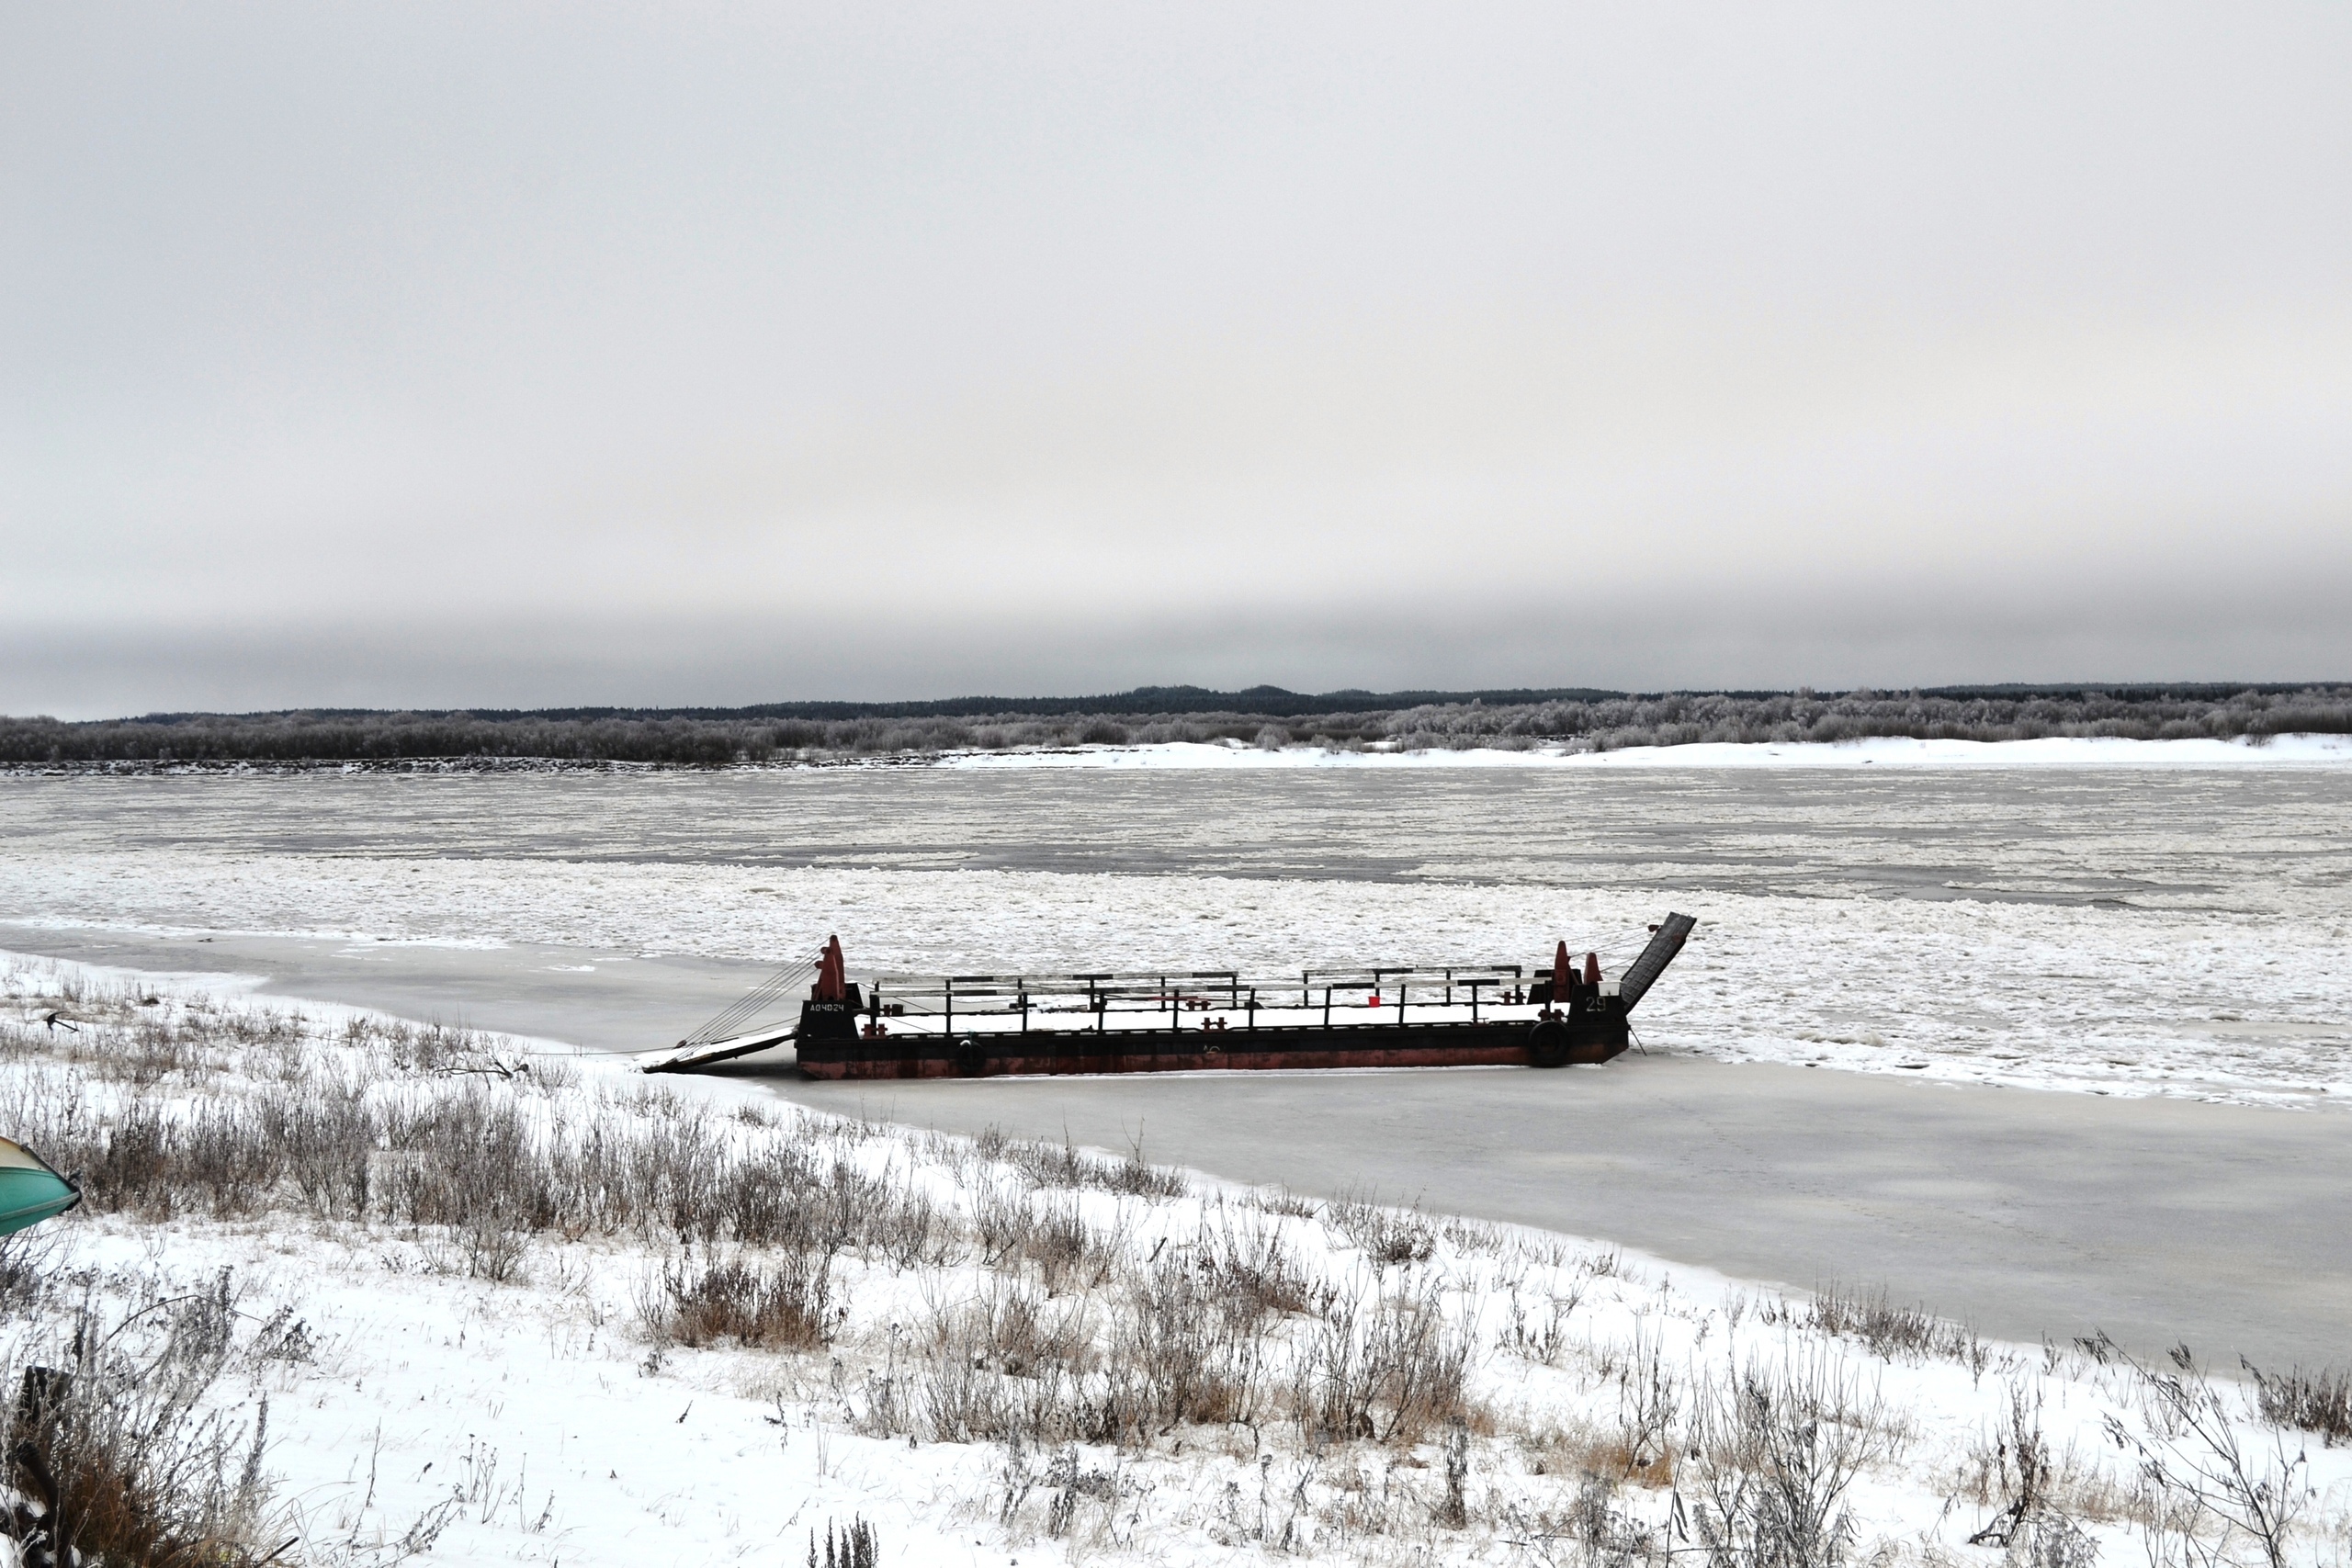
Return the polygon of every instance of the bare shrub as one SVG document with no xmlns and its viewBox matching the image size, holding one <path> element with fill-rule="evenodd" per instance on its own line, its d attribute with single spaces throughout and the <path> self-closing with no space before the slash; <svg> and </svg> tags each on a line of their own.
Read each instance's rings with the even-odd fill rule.
<svg viewBox="0 0 2352 1568">
<path fill-rule="evenodd" d="M 1028 1247 L 1036 1227 L 1036 1210 L 1023 1192 L 993 1183 L 981 1183 L 973 1191 L 973 1227 L 983 1264 L 996 1269 Z"/>
<path fill-rule="evenodd" d="M 1495 1525 L 1519 1551 L 1509 1561 L 1542 1563 L 1546 1568 L 1663 1568 L 1671 1559 L 1667 1528 L 1649 1522 L 1627 1504 L 1623 1486 L 1611 1468 L 1585 1468 L 1564 1505 L 1538 1505 L 1532 1498 L 1499 1505 Z"/>
<path fill-rule="evenodd" d="M 1579 1417 L 1554 1416 L 1518 1433 L 1518 1442 L 1532 1474 L 1578 1477 L 1600 1481 L 1612 1495 L 1626 1483 L 1649 1489 L 1670 1486 L 1675 1473 L 1672 1455 L 1645 1470 L 1626 1442 L 1623 1425 L 1613 1420 L 1604 1426 Z"/>
<path fill-rule="evenodd" d="M 254 1354 L 254 1341 L 238 1342 L 239 1312 L 226 1270 L 203 1291 L 165 1295 L 154 1281 L 144 1281 L 120 1316 L 89 1307 L 74 1314 L 69 1343 L 43 1348 L 19 1347 L 0 1364 L 0 1376 L 17 1393 L 5 1440 L 19 1489 L 43 1506 L 0 1517 L 0 1531 L 14 1536 L 28 1561 L 78 1551 L 84 1561 L 139 1564 L 145 1568 L 233 1568 L 260 1563 L 283 1547 L 282 1522 L 260 1464 L 268 1429 L 266 1399 L 247 1422 L 220 1404 L 215 1389 L 225 1372 Z M 274 1317 L 276 1353 L 286 1355 L 287 1322 Z"/>
<path fill-rule="evenodd" d="M 1507 1238 L 1498 1228 L 1484 1222 L 1457 1216 L 1446 1216 L 1439 1226 L 1442 1238 L 1457 1252 L 1465 1256 L 1501 1257 L 1507 1248 Z"/>
<path fill-rule="evenodd" d="M 1323 1204 L 1282 1188 L 1254 1194 L 1250 1201 L 1269 1214 L 1286 1218 L 1313 1219 L 1321 1214 Z"/>
<path fill-rule="evenodd" d="M 1671 1477 L 1671 1438 L 1683 1400 L 1680 1381 L 1664 1360 L 1661 1338 L 1654 1324 L 1645 1318 L 1636 1320 L 1630 1354 L 1618 1374 L 1619 1422 L 1625 1452 L 1628 1476 L 1656 1485 Z"/>
<path fill-rule="evenodd" d="M 502 1064 L 487 1040 L 476 1032 L 453 1028 L 436 1021 L 420 1023 L 404 1021 L 384 1021 L 378 1034 L 396 1070 L 405 1074 L 445 1075 L 491 1071 Z M 508 1072 L 497 1072 L 494 1076 L 509 1076 Z"/>
<path fill-rule="evenodd" d="M 1579 1568 L 1646 1568 L 1668 1562 L 1670 1556 L 1660 1534 L 1619 1506 L 1619 1484 L 1606 1473 L 1587 1472 L 1570 1506 L 1560 1517 L 1544 1518 L 1535 1542 L 1545 1564 L 1576 1564 Z"/>
<path fill-rule="evenodd" d="M 2318 1434 L 2326 1448 L 2352 1440 L 2352 1371 L 2335 1368 L 2307 1371 L 2298 1366 L 2284 1374 L 2268 1374 L 2246 1362 L 2245 1368 L 2256 1382 L 2258 1410 L 2263 1419 L 2275 1426 Z"/>
<path fill-rule="evenodd" d="M 1259 1416 L 1269 1346 L 1261 1329 L 1266 1313 L 1261 1300 L 1223 1290 L 1215 1263 L 1169 1250 L 1128 1283 L 1114 1319 L 1106 1364 L 1109 1386 L 1103 1402 L 1110 1440 L 1131 1440 L 1192 1424 L 1253 1423 Z"/>
<path fill-rule="evenodd" d="M 550 1055 L 526 1066 L 533 1089 L 550 1095 L 563 1094 L 577 1089 L 582 1079 L 581 1070 L 574 1058 L 563 1055 Z M 748 1103 L 738 1108 L 737 1118 L 752 1125 L 762 1126 L 773 1125 L 773 1120 L 759 1107 Z"/>
<path fill-rule="evenodd" d="M 961 1251 L 960 1236 L 952 1218 L 925 1192 L 895 1188 L 869 1212 L 857 1233 L 859 1243 L 869 1253 L 877 1253 L 898 1269 L 942 1266 L 954 1260 Z"/>
<path fill-rule="evenodd" d="M 1432 1512 L 1432 1519 L 1442 1528 L 1457 1530 L 1465 1529 L 1470 1522 L 1467 1500 L 1467 1482 L 1469 1472 L 1469 1435 L 1465 1427 L 1456 1424 L 1447 1436 L 1444 1445 L 1444 1492 Z"/>
<path fill-rule="evenodd" d="M 1108 1192 L 1152 1201 L 1174 1200 L 1189 1195 L 1190 1184 L 1179 1170 L 1148 1164 L 1138 1147 L 1121 1159 L 1102 1166 L 1096 1184 Z"/>
<path fill-rule="evenodd" d="M 876 1568 L 880 1561 L 879 1537 L 873 1525 L 856 1516 L 846 1528 L 829 1518 L 821 1538 L 812 1530 L 807 1560 L 808 1568 Z"/>
<path fill-rule="evenodd" d="M 494 1283 L 507 1283 L 517 1278 L 530 1246 L 526 1233 L 507 1217 L 485 1206 L 473 1209 L 454 1231 L 458 1251 L 465 1259 L 469 1276 Z"/>
<path fill-rule="evenodd" d="M 1408 1447 L 1422 1441 L 1432 1429 L 1455 1421 L 1470 1422 L 1475 1415 L 1466 1389 L 1474 1337 L 1467 1326 L 1450 1320 L 1434 1281 L 1389 1292 L 1360 1293 L 1334 1302 L 1317 1321 L 1295 1363 L 1292 1398 L 1295 1416 L 1310 1443 L 1367 1439 Z"/>
<path fill-rule="evenodd" d="M 685 1269 L 665 1276 L 665 1294 L 676 1304 L 671 1332 L 684 1345 L 703 1345 L 722 1337 L 740 1344 L 811 1350 L 827 1341 L 832 1330 L 832 1256 L 829 1253 L 785 1253 L 755 1262 L 738 1260 L 705 1266 L 699 1278 Z"/>
<path fill-rule="evenodd" d="M 0 1321 L 29 1310 L 44 1297 L 56 1269 L 61 1248 L 60 1231 L 56 1226 L 32 1228 L 0 1236 Z"/>
<path fill-rule="evenodd" d="M 92 1208 L 159 1219 L 187 1212 L 229 1218 L 291 1205 L 339 1221 L 388 1221 L 439 1230 L 471 1274 L 511 1279 L 535 1236 L 628 1235 L 660 1242 L 860 1249 L 908 1266 L 941 1260 L 957 1247 L 954 1224 L 914 1185 L 863 1173 L 843 1157 L 824 1158 L 823 1142 L 841 1143 L 838 1130 L 812 1125 L 728 1135 L 718 1118 L 663 1095 L 600 1097 L 602 1113 L 573 1122 L 561 1105 L 537 1108 L 505 1081 L 466 1073 L 421 1081 L 400 1078 L 380 1056 L 351 1062 L 352 1076 L 313 1074 L 187 1108 L 135 1090 L 101 1115 L 91 1115 L 70 1090 L 42 1097 L 37 1130 L 57 1156 L 84 1170 Z M 227 1031 L 232 1014 L 202 1027 Z"/>
<path fill-rule="evenodd" d="M 2011 1562 L 2033 1568 L 2087 1568 L 2097 1558 L 2097 1547 L 2079 1524 L 2059 1506 L 2059 1467 L 2041 1424 L 2041 1398 L 2012 1383 L 2007 1425 L 1995 1438 L 1990 1453 L 1979 1452 L 1978 1464 L 2001 1506 L 1994 1519 L 1968 1538 L 1967 1544 L 2002 1549 Z"/>
<path fill-rule="evenodd" d="M 1689 1460 L 1677 1477 L 1686 1496 L 1692 1532 L 1711 1568 L 1837 1568 L 1851 1547 L 1855 1529 L 1843 1499 L 1862 1470 L 1891 1455 L 1894 1445 L 1875 1391 L 1864 1391 L 1847 1369 L 1820 1350 L 1791 1350 L 1780 1363 L 1749 1362 L 1697 1382 L 1690 1422 Z"/>
<path fill-rule="evenodd" d="M 276 1149 L 284 1174 L 315 1213 L 336 1220 L 364 1219 L 369 1212 L 379 1123 L 363 1084 L 326 1081 L 291 1087 L 263 1097 L 254 1108 L 263 1135 Z"/>
<path fill-rule="evenodd" d="M 1082 1466 L 1076 1445 L 1069 1445 L 1055 1457 L 1045 1481 L 1055 1490 L 1046 1510 L 1046 1531 L 1049 1538 L 1059 1540 L 1072 1537 L 1080 1502 L 1089 1499 L 1114 1507 L 1121 1492 L 1116 1465 L 1110 1469 L 1089 1469 Z"/>
<path fill-rule="evenodd" d="M 1035 1185 L 1077 1188 L 1086 1185 L 1091 1162 L 1068 1141 L 1058 1145 L 1029 1140 L 1007 1141 L 1000 1139 L 1000 1151 L 993 1157 L 1004 1162 Z"/>
<path fill-rule="evenodd" d="M 833 1322 L 831 1258 L 826 1253 L 788 1252 L 771 1258 L 667 1259 L 639 1298 L 639 1313 L 648 1332 L 657 1344 L 675 1342 L 695 1348 L 726 1340 L 750 1347 L 807 1349 L 827 1344 Z"/>
<path fill-rule="evenodd" d="M 1000 1128 L 989 1127 L 977 1142 L 981 1157 L 1004 1162 L 1035 1186 L 1096 1190 L 1154 1201 L 1185 1196 L 1190 1185 L 1174 1170 L 1150 1166 L 1136 1146 L 1115 1161 L 1080 1151 L 1067 1140 L 1060 1144 L 1009 1139 Z"/>
<path fill-rule="evenodd" d="M 1236 1220 L 1228 1214 L 1218 1223 L 1202 1224 L 1189 1248 L 1207 1284 L 1228 1307 L 1247 1314 L 1253 1323 L 1282 1315 L 1320 1312 L 1331 1300 L 1331 1286 L 1310 1279 L 1280 1226 Z"/>
<path fill-rule="evenodd" d="M 1810 1304 L 1806 1325 L 1823 1333 L 1857 1338 L 1882 1359 L 1916 1361 L 1929 1357 L 1951 1359 L 1981 1373 L 1988 1354 L 1974 1331 L 1965 1325 L 1939 1318 L 1919 1307 L 1894 1305 L 1883 1287 L 1869 1292 L 1831 1282 L 1818 1289 Z"/>
<path fill-rule="evenodd" d="M 1102 1283 L 1124 1259 L 1125 1235 L 1100 1233 L 1090 1225 L 1076 1201 L 1043 1202 L 1035 1212 L 1021 1253 L 1037 1265 L 1048 1292 L 1091 1290 Z"/>
<path fill-rule="evenodd" d="M 87 1169 L 86 1198 L 96 1209 L 118 1212 L 129 1209 L 154 1218 L 169 1217 L 173 1204 L 171 1131 L 160 1107 L 151 1100 L 136 1097 L 124 1105 L 107 1133 L 99 1159 Z"/>
<path fill-rule="evenodd" d="M 2183 1534 L 2192 1545 L 2200 1528 L 2217 1536 L 2222 1549 L 2242 1535 L 2256 1547 L 2270 1568 L 2285 1568 L 2290 1536 L 2312 1495 L 2307 1480 L 2308 1457 L 2300 1450 L 2290 1459 L 2283 1432 L 2274 1427 L 2265 1444 L 2250 1444 L 2240 1433 L 2226 1398 L 2202 1373 L 2185 1345 L 2168 1353 L 2169 1370 L 2140 1361 L 2101 1336 L 2098 1341 L 2106 1359 L 2128 1369 L 2141 1403 L 2137 1424 L 2109 1413 L 2106 1428 L 2118 1447 L 2132 1456 L 2150 1496 L 2148 1513 L 2158 1519 L 2183 1518 Z"/>
<path fill-rule="evenodd" d="M 1343 1190 L 1324 1211 L 1325 1225 L 1363 1251 L 1377 1266 L 1388 1267 L 1426 1262 L 1435 1252 L 1438 1238 L 1430 1225 L 1419 1213 L 1381 1206 L 1359 1190 Z"/>
<path fill-rule="evenodd" d="M 1095 1410 L 1083 1399 L 1078 1380 L 1093 1363 L 1091 1317 L 1082 1301 L 1048 1299 L 1029 1286 L 997 1280 L 965 1302 L 934 1310 L 915 1403 L 933 1441 L 1057 1442 L 1089 1436 Z"/>
<path fill-rule="evenodd" d="M 1544 1366 L 1555 1366 L 1568 1345 L 1567 1323 L 1581 1300 L 1580 1292 L 1573 1289 L 1566 1295 L 1546 1294 L 1540 1317 L 1531 1317 L 1514 1290 L 1510 1300 L 1510 1321 L 1499 1331 L 1498 1347 L 1506 1352 Z"/>
</svg>

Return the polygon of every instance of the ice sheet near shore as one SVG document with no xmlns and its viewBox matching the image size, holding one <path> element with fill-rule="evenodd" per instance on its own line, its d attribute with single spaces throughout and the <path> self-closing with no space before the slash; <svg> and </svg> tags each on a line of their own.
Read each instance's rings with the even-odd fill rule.
<svg viewBox="0 0 2352 1568">
<path fill-rule="evenodd" d="M 1357 751 L 1311 747 L 1262 748 L 1236 742 L 1086 747 L 1064 750 L 950 753 L 938 765 L 971 769 L 1083 768 L 1137 769 L 1572 767 L 1577 768 L 1839 768 L 1871 766 L 1906 768 L 2167 768 L 2328 767 L 2352 765 L 2352 736 L 2288 734 L 2257 743 L 2245 739 L 2141 740 L 2111 738 L 2060 737 L 1999 742 L 1874 738 L 1831 744 L 1710 743 L 1596 751 L 1549 744 L 1522 750 L 1485 748 L 1401 750 L 1385 741 Z"/>
<path fill-rule="evenodd" d="M 903 1258 L 863 1244 L 833 1253 L 839 1315 L 808 1351 L 665 1342 L 651 1325 L 662 1269 L 695 1265 L 662 1230 L 531 1231 L 499 1283 L 475 1276 L 485 1238 L 277 1186 L 232 1216 L 143 1213 L 101 1202 L 52 1226 L 45 1266 L 78 1281 L 53 1310 L 0 1313 L 6 1360 L 57 1359 L 80 1311 L 115 1323 L 141 1303 L 234 1295 L 233 1351 L 205 1397 L 236 1458 L 268 1415 L 259 1474 L 274 1484 L 292 1562 L 797 1562 L 812 1532 L 860 1517 L 880 1527 L 884 1562 L 1001 1564 L 1020 1558 L 1185 1565 L 1284 1557 L 1342 1562 L 1569 1561 L 1521 1548 L 1635 1529 L 1662 1542 L 1680 1508 L 1666 1488 L 1674 1470 L 1698 1506 L 1694 1391 L 1809 1378 L 1870 1455 L 1843 1495 L 1858 1562 L 1998 1564 L 2002 1552 L 1967 1539 L 2001 1517 L 2012 1422 L 2028 1423 L 2050 1443 L 2052 1518 L 2115 1561 L 2136 1551 L 2133 1460 L 2108 1434 L 2161 1442 L 2142 1383 L 2112 1362 L 2054 1348 L 2001 1345 L 1910 1319 L 1918 1343 L 1826 1327 L 1806 1303 L 1567 1237 L 1407 1215 L 1378 1223 L 1193 1178 L 1183 1196 L 1058 1187 L 967 1143 L 774 1108 L 752 1086 L 704 1079 L 650 1087 L 608 1058 L 563 1060 L 542 1045 L 476 1036 L 437 1078 L 413 1063 L 392 1077 L 387 1021 L 356 1010 L 251 998 L 217 985 L 0 956 L 0 1089 L 54 1135 L 94 1139 L 134 1107 L 166 1122 L 317 1090 L 514 1107 L 537 1135 L 673 1145 L 709 1137 L 747 1153 L 793 1141 L 883 1187 L 910 1183 L 956 1243 Z M 1406 1321 L 1461 1347 L 1476 1428 L 1411 1443 L 1295 1440 L 1278 1414 L 1041 1450 L 944 1435 L 906 1379 L 1030 1385 L 1039 1374 L 930 1348 L 925 1328 L 1020 1290 L 1107 1337 L 1126 1298 L 1037 1295 L 1032 1262 L 986 1258 L 978 1228 L 1010 1201 L 1066 1213 L 1098 1236 L 1128 1282 L 1237 1225 L 1298 1259 L 1300 1303 L 1275 1315 L 1263 1354 L 1317 1356 L 1317 1291 L 1361 1303 L 1411 1299 Z M 2293 1561 L 2335 1561 L 2352 1490 L 2352 1453 L 2260 1424 L 2244 1390 L 2216 1385 L 2215 1406 L 2259 1475 L 2279 1471 L 2312 1493 Z M 41 1020 L 61 1008 L 83 1032 L 46 1033 Z M 702 1258 L 760 1261 L 761 1248 L 725 1247 Z"/>
<path fill-rule="evenodd" d="M 1690 944 L 1635 1017 L 1648 1047 L 1936 1078 L 2125 1094 L 2166 1093 L 2270 1104 L 2352 1106 L 2352 907 L 2320 889 L 2274 908 L 2132 908 L 1965 900 L 1854 902 L 1809 897 L 1484 886 L 971 871 L 842 870 L 506 860 L 255 858 L 161 850 L 51 862 L 0 861 L 0 904 L 29 924 L 113 924 L 184 934 L 216 929 L 316 937 L 476 944 L 513 940 L 591 950 L 616 963 L 642 951 L 754 960 L 797 952 L 813 931 L 839 931 L 857 966 L 900 972 L 1139 970 L 1193 953 L 1263 975 L 1395 953 L 1442 961 L 1497 953 L 1541 956 L 1562 933 L 1595 933 L 1611 974 L 1623 969 L 1645 938 L 1634 919 L 1686 906 L 1703 920 Z"/>
</svg>

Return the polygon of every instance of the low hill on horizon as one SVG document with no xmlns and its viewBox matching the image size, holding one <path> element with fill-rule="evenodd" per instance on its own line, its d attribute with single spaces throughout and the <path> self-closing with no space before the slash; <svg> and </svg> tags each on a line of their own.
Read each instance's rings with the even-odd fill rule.
<svg viewBox="0 0 2352 1568">
<path fill-rule="evenodd" d="M 1099 715 L 1128 716 L 1225 713 L 1288 717 L 1453 705 L 1501 705 L 1706 698 L 1756 701 L 1781 698 L 1812 701 L 1905 699 L 2030 701 L 2110 700 L 2135 705 L 2165 701 L 2219 701 L 2247 694 L 2272 696 L 2335 691 L 2328 682 L 2071 682 L 1989 683 L 1895 688 L 1861 687 L 1843 694 L 1804 689 L 1673 688 L 1647 692 L 1589 687 L 1374 691 L 1355 687 L 1308 694 L 1265 683 L 1230 692 L 1190 685 L 1151 686 L 1093 695 L 1012 697 L 983 695 L 881 701 L 808 699 L 730 706 L 577 705 L 539 707 L 377 708 L 311 706 L 264 710 L 156 712 L 109 719 L 64 722 L 70 728 L 114 725 L 181 726 L 227 721 L 334 720 L 401 717 L 513 721 L 839 719 L 946 716 Z M 0 716 L 0 723 L 28 722 Z"/>
</svg>

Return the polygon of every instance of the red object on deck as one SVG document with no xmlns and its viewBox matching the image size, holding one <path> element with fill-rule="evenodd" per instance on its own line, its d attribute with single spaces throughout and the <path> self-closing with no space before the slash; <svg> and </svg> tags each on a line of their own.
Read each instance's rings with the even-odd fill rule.
<svg viewBox="0 0 2352 1568">
<path fill-rule="evenodd" d="M 1586 955 L 1583 978 L 1587 986 L 1596 987 L 1600 983 L 1601 975 L 1596 953 L 1589 952 Z"/>
<path fill-rule="evenodd" d="M 830 937 L 820 964 L 812 997 L 813 1000 L 838 1002 L 846 999 L 845 963 L 838 936 Z"/>
<path fill-rule="evenodd" d="M 1565 1006 L 1568 995 L 1573 970 L 1565 941 L 1561 941 L 1557 946 L 1551 982 L 1551 994 L 1555 1005 Z"/>
</svg>

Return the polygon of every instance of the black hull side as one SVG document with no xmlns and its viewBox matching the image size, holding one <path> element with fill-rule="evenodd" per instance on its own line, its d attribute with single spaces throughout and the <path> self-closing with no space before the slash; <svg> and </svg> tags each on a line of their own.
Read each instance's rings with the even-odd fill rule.
<svg viewBox="0 0 2352 1568">
<path fill-rule="evenodd" d="M 1624 1052 L 1631 1037 L 1623 1013 L 1578 1015 L 1556 1024 L 1448 1022 L 1204 1030 L 1046 1031 L 842 1039 L 812 1038 L 805 1028 L 796 1046 L 803 1076 L 820 1079 L 890 1079 L 1174 1072 L 1505 1066 L 1553 1066 L 1602 1063 Z"/>
</svg>

